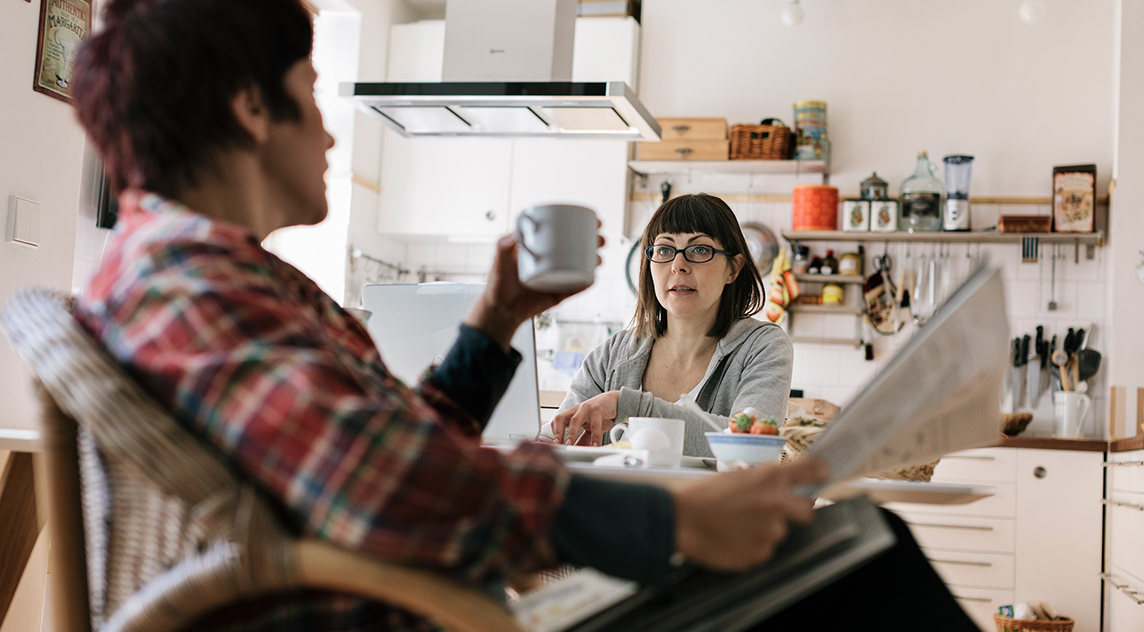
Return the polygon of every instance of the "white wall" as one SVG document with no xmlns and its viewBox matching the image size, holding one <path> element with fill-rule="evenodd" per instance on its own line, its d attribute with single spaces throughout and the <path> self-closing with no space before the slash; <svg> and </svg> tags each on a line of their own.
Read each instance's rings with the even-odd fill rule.
<svg viewBox="0 0 1144 632">
<path fill-rule="evenodd" d="M 82 131 L 74 119 L 72 106 L 34 91 L 31 87 L 34 72 L 39 3 L 7 2 L 0 4 L 0 117 L 0 213 L 6 218 L 9 196 L 16 195 L 38 201 L 42 206 L 41 245 L 35 249 L 0 241 L 0 304 L 5 303 L 17 289 L 31 285 L 44 285 L 67 291 L 71 289 L 84 142 Z M 29 378 L 20 361 L 6 342 L 0 342 L 0 427 L 31 428 L 35 423 Z"/>
<path fill-rule="evenodd" d="M 1116 187 L 1113 197 L 1110 218 L 1110 291 L 1107 296 L 1111 336 L 1108 347 L 1114 351 L 1106 355 L 1110 383 L 1129 387 L 1127 424 L 1130 436 L 1135 425 L 1135 388 L 1144 387 L 1144 333 L 1141 326 L 1141 316 L 1144 312 L 1144 284 L 1136 273 L 1136 268 L 1144 263 L 1144 210 L 1144 183 L 1140 180 L 1144 172 L 1144 37 L 1144 4 L 1133 0 L 1118 0 L 1120 15 L 1120 53 L 1117 66 L 1119 87 L 1117 131 L 1117 151 L 1115 158 Z"/>
<path fill-rule="evenodd" d="M 786 0 L 722 0 L 716 3 L 687 0 L 644 0 L 641 99 L 655 116 L 724 116 L 732 124 L 776 116 L 790 123 L 793 101 L 818 98 L 828 103 L 829 134 L 835 146 L 831 180 L 844 193 L 857 193 L 859 182 L 875 170 L 896 189 L 913 169 L 916 151 L 928 150 L 932 158 L 959 152 L 975 155 L 972 193 L 979 195 L 1048 195 L 1052 165 L 1096 162 L 1103 194 L 1112 164 L 1113 0 L 1045 0 L 1045 19 L 1032 26 L 1019 20 L 1017 1 L 806 0 L 804 24 L 788 29 L 778 18 Z"/>
</svg>

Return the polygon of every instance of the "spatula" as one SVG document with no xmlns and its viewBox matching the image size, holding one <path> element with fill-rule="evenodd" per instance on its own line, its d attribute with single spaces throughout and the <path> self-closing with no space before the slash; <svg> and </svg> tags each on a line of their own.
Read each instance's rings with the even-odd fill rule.
<svg viewBox="0 0 1144 632">
<path fill-rule="evenodd" d="M 1078 375 L 1081 380 L 1086 380 L 1094 375 L 1099 369 L 1101 361 L 1101 355 L 1098 351 L 1086 348 L 1088 341 L 1091 337 L 1093 329 L 1096 325 L 1091 325 L 1083 339 L 1081 347 L 1077 352 L 1078 370 Z"/>
</svg>

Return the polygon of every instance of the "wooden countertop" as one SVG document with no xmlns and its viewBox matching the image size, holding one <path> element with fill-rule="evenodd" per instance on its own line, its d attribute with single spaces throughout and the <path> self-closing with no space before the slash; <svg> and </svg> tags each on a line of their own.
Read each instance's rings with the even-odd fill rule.
<svg viewBox="0 0 1144 632">
<path fill-rule="evenodd" d="M 1133 437 L 1110 442 L 1109 447 L 1109 452 L 1123 452 L 1135 450 L 1144 449 L 1144 434 L 1139 434 Z"/>
<path fill-rule="evenodd" d="M 1020 435 L 1016 437 L 1004 437 L 996 446 L 1002 447 L 1027 448 L 1061 450 L 1082 451 L 1103 452 L 1107 450 L 1109 445 L 1106 440 L 1078 439 L 1062 439 L 1050 437 L 1030 436 Z"/>
</svg>

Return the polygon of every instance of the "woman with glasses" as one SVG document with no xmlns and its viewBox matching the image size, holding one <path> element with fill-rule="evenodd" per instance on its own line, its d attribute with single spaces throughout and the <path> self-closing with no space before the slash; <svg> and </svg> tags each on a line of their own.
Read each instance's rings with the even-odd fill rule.
<svg viewBox="0 0 1144 632">
<path fill-rule="evenodd" d="M 630 417 L 645 416 L 685 419 L 685 455 L 711 456 L 704 434 L 712 428 L 679 402 L 684 397 L 693 397 L 705 411 L 724 418 L 752 406 L 763 417 L 786 418 L 794 352 L 787 334 L 775 324 L 751 319 L 764 305 L 760 275 L 750 255 L 736 216 L 724 201 L 708 194 L 681 195 L 663 204 L 650 219 L 642 238 L 645 256 L 641 263 L 637 309 L 631 325 L 591 352 L 573 380 L 558 415 L 542 429 L 541 440 L 596 446 L 606 440 L 611 426 Z"/>
</svg>

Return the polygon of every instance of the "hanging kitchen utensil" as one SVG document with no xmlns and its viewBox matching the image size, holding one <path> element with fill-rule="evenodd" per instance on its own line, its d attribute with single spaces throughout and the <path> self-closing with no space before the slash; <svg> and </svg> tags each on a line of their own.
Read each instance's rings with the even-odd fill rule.
<svg viewBox="0 0 1144 632">
<path fill-rule="evenodd" d="M 1050 301 L 1048 304 L 1048 311 L 1056 311 L 1058 307 L 1055 298 L 1055 276 L 1056 262 L 1058 258 L 1058 252 L 1059 244 L 1054 244 L 1051 260 L 1051 280 L 1050 284 L 1051 290 L 1051 296 Z"/>
<path fill-rule="evenodd" d="M 883 335 L 893 335 L 904 325 L 894 316 L 897 308 L 896 293 L 892 279 L 892 260 L 888 254 L 872 257 L 874 272 L 866 281 L 863 287 L 863 307 L 875 331 Z"/>
<path fill-rule="evenodd" d="M 763 279 L 767 279 L 771 272 L 775 257 L 779 250 L 778 240 L 772 230 L 764 224 L 753 222 L 748 222 L 740 225 L 749 251 Z"/>
<path fill-rule="evenodd" d="M 1024 381 L 1022 378 L 1020 363 L 1020 358 L 1021 338 L 1014 338 L 1011 343 L 1009 360 L 1010 366 L 1008 373 L 1007 388 L 1003 388 L 1003 393 L 1008 396 L 1005 398 L 1003 412 L 1016 412 L 1020 405 L 1021 393 L 1024 389 Z"/>
<path fill-rule="evenodd" d="M 628 253 L 625 266 L 627 284 L 632 293 L 638 296 L 638 282 L 641 262 L 643 258 L 640 239 L 636 239 Z"/>
<path fill-rule="evenodd" d="M 1077 352 L 1079 377 L 1082 381 L 1091 378 L 1099 369 L 1101 361 L 1101 355 L 1097 350 L 1087 348 L 1088 342 L 1091 338 L 1095 323 L 1088 328 L 1083 338 L 1080 349 Z"/>
</svg>

